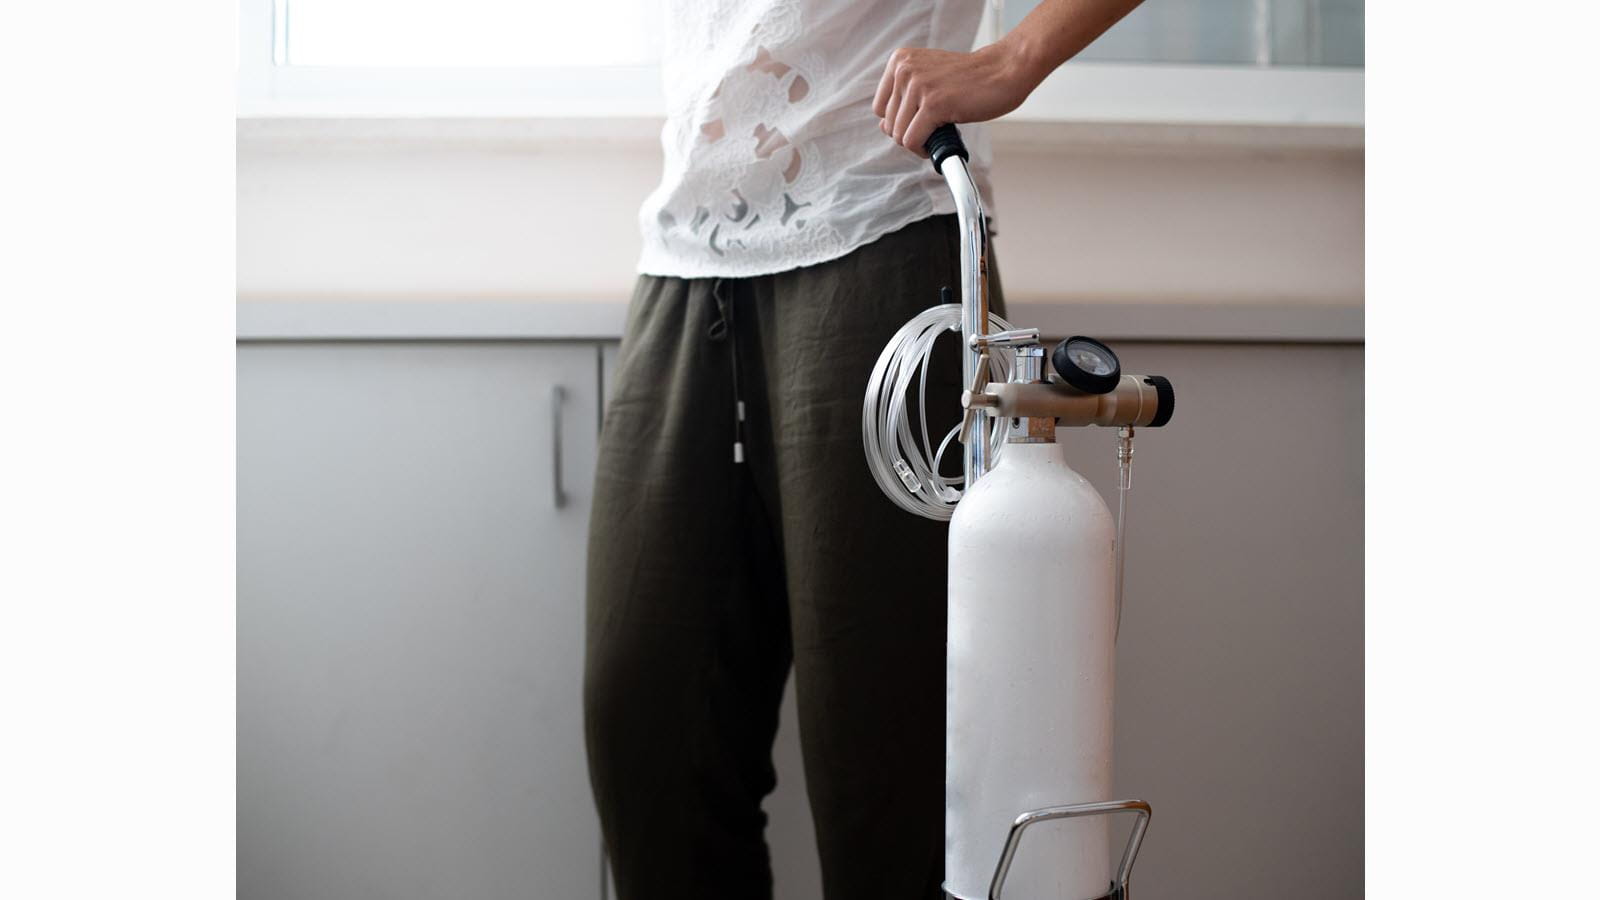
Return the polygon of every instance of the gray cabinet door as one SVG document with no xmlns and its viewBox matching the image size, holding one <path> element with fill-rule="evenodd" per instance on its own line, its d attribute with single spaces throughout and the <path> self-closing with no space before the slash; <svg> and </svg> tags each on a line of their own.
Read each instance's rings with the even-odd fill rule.
<svg viewBox="0 0 1600 900">
<path fill-rule="evenodd" d="M 1128 495 L 1125 604 L 1117 653 L 1115 764 L 1116 796 L 1150 800 L 1155 816 L 1134 877 L 1137 896 L 1208 900 L 1239 897 L 1288 897 L 1322 900 L 1363 896 L 1363 349 L 1360 345 L 1124 343 L 1115 344 L 1125 371 L 1168 375 L 1177 390 L 1177 411 L 1167 427 L 1137 431 L 1132 490 Z M 1080 427 L 1060 432 L 1072 466 L 1091 480 L 1115 510 L 1117 475 L 1114 432 Z M 1022 841 L 1018 854 L 1043 851 L 1049 846 L 1047 830 Z"/>
<path fill-rule="evenodd" d="M 238 881 L 243 900 L 482 900 L 598 897 L 599 844 L 584 760 L 581 717 L 583 563 L 599 406 L 597 345 L 520 342 L 315 342 L 241 344 L 238 359 Z"/>
</svg>

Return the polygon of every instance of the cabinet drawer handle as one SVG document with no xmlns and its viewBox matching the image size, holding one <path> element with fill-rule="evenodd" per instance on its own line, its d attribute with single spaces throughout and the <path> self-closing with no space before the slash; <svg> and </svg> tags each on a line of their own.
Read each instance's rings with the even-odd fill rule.
<svg viewBox="0 0 1600 900">
<path fill-rule="evenodd" d="M 552 419 L 552 442 L 553 494 L 555 508 L 565 507 L 568 498 L 563 487 L 562 454 L 562 413 L 565 396 L 564 388 L 559 384 L 552 386 L 551 397 Z"/>
</svg>

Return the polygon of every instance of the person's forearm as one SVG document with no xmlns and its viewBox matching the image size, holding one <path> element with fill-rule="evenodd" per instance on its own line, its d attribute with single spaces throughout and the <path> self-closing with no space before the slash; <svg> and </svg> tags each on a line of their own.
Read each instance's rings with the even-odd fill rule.
<svg viewBox="0 0 1600 900">
<path fill-rule="evenodd" d="M 1058 67 L 1075 56 L 1117 22 L 1138 6 L 1141 0 L 1042 0 L 1031 12 L 996 44 L 1013 60 L 1020 76 L 1028 86 L 1029 93 Z"/>
<path fill-rule="evenodd" d="M 999 42 L 972 52 L 956 52 L 924 48 L 900 48 L 887 61 L 872 107 L 884 132 L 906 148 L 923 155 L 923 144 L 935 128 L 942 124 L 987 121 L 1013 111 L 1053 70 L 1071 58 L 1138 5 L 1141 0 L 1044 0 Z"/>
</svg>

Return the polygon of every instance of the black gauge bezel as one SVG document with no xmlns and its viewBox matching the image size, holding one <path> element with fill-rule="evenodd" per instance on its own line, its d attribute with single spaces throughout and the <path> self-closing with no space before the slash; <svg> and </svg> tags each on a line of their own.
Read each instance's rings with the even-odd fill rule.
<svg viewBox="0 0 1600 900">
<path fill-rule="evenodd" d="M 1115 389 L 1121 380 L 1120 360 L 1114 351 L 1101 341 L 1085 336 L 1071 336 L 1057 344 L 1051 356 L 1051 362 L 1057 374 L 1071 387 L 1089 394 L 1105 394 Z M 1088 372 L 1073 363 L 1068 352 L 1069 345 L 1075 342 L 1083 342 L 1091 345 L 1105 354 L 1112 364 L 1112 372 L 1102 375 Z"/>
</svg>

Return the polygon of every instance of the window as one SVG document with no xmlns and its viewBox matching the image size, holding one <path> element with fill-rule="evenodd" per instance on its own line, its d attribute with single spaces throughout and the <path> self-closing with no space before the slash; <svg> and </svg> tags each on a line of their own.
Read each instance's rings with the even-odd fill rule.
<svg viewBox="0 0 1600 900">
<path fill-rule="evenodd" d="M 550 0 L 241 0 L 240 115 L 245 118 L 291 116 L 498 116 L 520 118 L 648 117 L 660 114 L 658 45 L 660 0 L 614 0 L 606 5 Z"/>
<path fill-rule="evenodd" d="M 565 0 L 327 0 L 275 0 L 275 62 L 280 65 L 305 66 L 532 68 L 643 65 L 657 61 L 654 15 L 660 4 L 642 0 L 610 4 L 607 16 L 598 16 L 594 5 Z"/>
<path fill-rule="evenodd" d="M 662 109 L 658 36 L 667 0 L 611 0 L 605 4 L 547 0 L 241 0 L 240 115 L 246 118 L 406 117 L 435 118 L 493 117 L 571 122 L 585 129 L 601 118 L 622 124 L 628 134 L 651 134 Z M 1014 117 L 1050 121 L 1349 125 L 1361 122 L 1364 0 L 1148 0 L 1042 87 Z M 998 16 L 1003 29 L 1014 27 L 1039 0 L 1008 0 Z"/>
<path fill-rule="evenodd" d="M 1283 66 L 1361 67 L 1364 63 L 1364 0 L 1144 0 L 1143 4 L 1083 52 L 1080 61 Z M 1038 0 L 1011 0 L 1005 4 L 1003 22 L 1008 31 L 1038 4 Z"/>
</svg>

